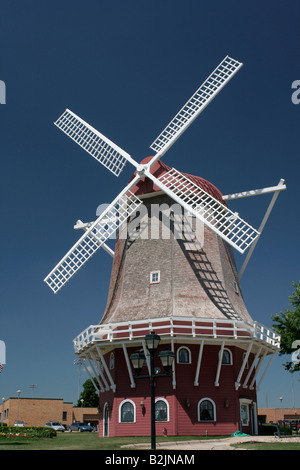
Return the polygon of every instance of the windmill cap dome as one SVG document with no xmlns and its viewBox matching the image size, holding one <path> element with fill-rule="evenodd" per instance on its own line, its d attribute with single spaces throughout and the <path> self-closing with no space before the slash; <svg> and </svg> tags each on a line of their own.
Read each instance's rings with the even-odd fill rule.
<svg viewBox="0 0 300 470">
<path fill-rule="evenodd" d="M 221 191 L 214 185 L 208 181 L 201 177 L 182 172 L 182 174 L 193 182 L 193 183 L 226 206 L 227 205 L 223 198 Z M 149 178 L 142 178 L 132 189 L 131 191 L 138 196 L 154 192 L 161 191 Z M 153 164 L 150 170 L 151 174 L 158 178 L 172 169 L 161 161 L 159 160 Z M 150 156 L 143 159 L 140 164 L 144 165 L 150 162 L 153 157 Z M 134 176 L 137 175 L 135 171 Z"/>
</svg>

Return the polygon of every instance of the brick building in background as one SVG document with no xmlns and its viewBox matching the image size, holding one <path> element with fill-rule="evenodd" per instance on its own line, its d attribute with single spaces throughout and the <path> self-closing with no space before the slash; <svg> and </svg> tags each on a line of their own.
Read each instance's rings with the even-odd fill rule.
<svg viewBox="0 0 300 470">
<path fill-rule="evenodd" d="M 18 421 L 24 422 L 24 425 L 29 426 L 45 426 L 46 422 L 51 421 L 57 421 L 66 426 L 71 424 L 75 421 L 79 421 L 89 423 L 94 426 L 97 426 L 98 422 L 98 412 L 97 408 L 89 408 L 73 407 L 73 404 L 69 402 L 65 402 L 61 399 L 35 398 L 18 398 L 12 397 L 2 402 L 0 412 L 0 421 L 7 424 L 9 426 L 14 426 L 15 422 Z"/>
</svg>

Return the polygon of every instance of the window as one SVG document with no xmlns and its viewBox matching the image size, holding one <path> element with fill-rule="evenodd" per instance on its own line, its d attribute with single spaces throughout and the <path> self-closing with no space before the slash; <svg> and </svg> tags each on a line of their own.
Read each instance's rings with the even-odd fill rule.
<svg viewBox="0 0 300 470">
<path fill-rule="evenodd" d="M 177 363 L 181 363 L 190 364 L 191 362 L 191 353 L 188 347 L 180 347 L 177 352 Z"/>
<path fill-rule="evenodd" d="M 154 271 L 150 272 L 150 284 L 156 284 L 160 282 L 160 271 Z"/>
<path fill-rule="evenodd" d="M 230 350 L 228 349 L 224 349 L 223 354 L 222 360 L 222 364 L 228 365 L 232 365 L 232 354 Z"/>
<path fill-rule="evenodd" d="M 63 421 L 67 421 L 67 413 L 68 412 L 64 411 L 62 413 L 62 419 Z"/>
<path fill-rule="evenodd" d="M 127 401 L 123 401 L 120 405 L 119 412 L 119 422 L 126 423 L 130 423 L 135 422 L 135 403 L 130 400 L 125 400 Z"/>
<path fill-rule="evenodd" d="M 110 357 L 110 369 L 114 369 L 114 363 L 115 361 L 114 352 L 111 352 Z"/>
<path fill-rule="evenodd" d="M 215 406 L 214 402 L 210 399 L 209 398 L 205 398 L 201 400 L 200 400 L 198 404 L 198 421 L 215 421 L 216 419 Z"/>
<path fill-rule="evenodd" d="M 166 400 L 162 399 L 157 399 L 155 403 L 155 420 L 158 421 L 168 421 L 169 419 L 169 410 L 168 403 Z"/>
</svg>

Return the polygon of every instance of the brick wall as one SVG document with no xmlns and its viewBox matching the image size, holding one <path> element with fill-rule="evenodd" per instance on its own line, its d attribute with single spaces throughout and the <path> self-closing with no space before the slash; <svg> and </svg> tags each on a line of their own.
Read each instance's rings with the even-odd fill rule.
<svg viewBox="0 0 300 470">
<path fill-rule="evenodd" d="M 18 417 L 19 420 L 25 422 L 27 426 L 44 426 L 47 421 L 58 421 L 64 425 L 68 425 L 75 421 L 82 421 L 82 417 L 85 422 L 87 417 L 89 422 L 96 422 L 98 419 L 98 413 L 97 408 L 73 408 L 73 404 L 68 402 L 64 402 L 63 399 L 51 399 L 29 398 L 19 398 L 19 412 L 18 409 L 18 398 L 9 398 L 0 406 L 1 420 L 9 426 L 13 426 Z"/>
<path fill-rule="evenodd" d="M 258 416 L 263 418 L 263 421 L 267 423 L 272 422 L 276 423 L 279 420 L 299 420 L 300 422 L 300 409 L 298 408 L 263 408 L 259 408 L 258 411 Z"/>
</svg>

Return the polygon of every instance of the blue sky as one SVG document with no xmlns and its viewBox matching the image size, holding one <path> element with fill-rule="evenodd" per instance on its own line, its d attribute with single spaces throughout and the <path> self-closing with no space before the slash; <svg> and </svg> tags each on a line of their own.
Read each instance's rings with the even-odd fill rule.
<svg viewBox="0 0 300 470">
<path fill-rule="evenodd" d="M 33 0 L 9 2 L 2 0 L 0 24 L 0 79 L 6 83 L 6 104 L 0 106 L 1 208 L 1 229 L 0 337 L 7 345 L 7 363 L 0 376 L 0 396 L 16 396 L 16 390 L 22 389 L 22 396 L 32 396 L 30 384 L 38 384 L 35 396 L 60 398 L 76 402 L 78 387 L 78 370 L 73 364 L 73 338 L 88 326 L 99 322 L 105 307 L 110 276 L 111 258 L 103 251 L 98 252 L 82 270 L 55 296 L 42 280 L 80 236 L 72 227 L 77 220 L 94 220 L 98 205 L 111 202 L 130 179 L 133 167 L 128 164 L 118 179 L 99 164 L 56 128 L 53 123 L 67 106 L 138 160 L 152 154 L 149 145 L 227 53 L 245 64 L 240 71 L 168 152 L 162 161 L 178 170 L 204 177 L 216 185 L 224 194 L 276 185 L 284 177 L 288 189 L 280 194 L 271 216 L 242 279 L 242 287 L 246 305 L 254 320 L 272 327 L 271 315 L 288 308 L 288 297 L 292 291 L 291 282 L 299 280 L 299 146 L 300 106 L 292 103 L 292 82 L 300 79 L 300 54 L 299 1 L 235 1 L 165 0 L 57 1 Z M 300 382 L 282 369 L 283 358 L 277 357 L 273 362 L 259 392 L 259 406 L 280 407 L 279 396 L 283 397 L 283 406 L 300 406 Z M 257 229 L 271 199 L 271 195 L 234 201 L 230 206 Z M 243 257 L 237 254 L 237 265 L 241 265 Z"/>
</svg>

